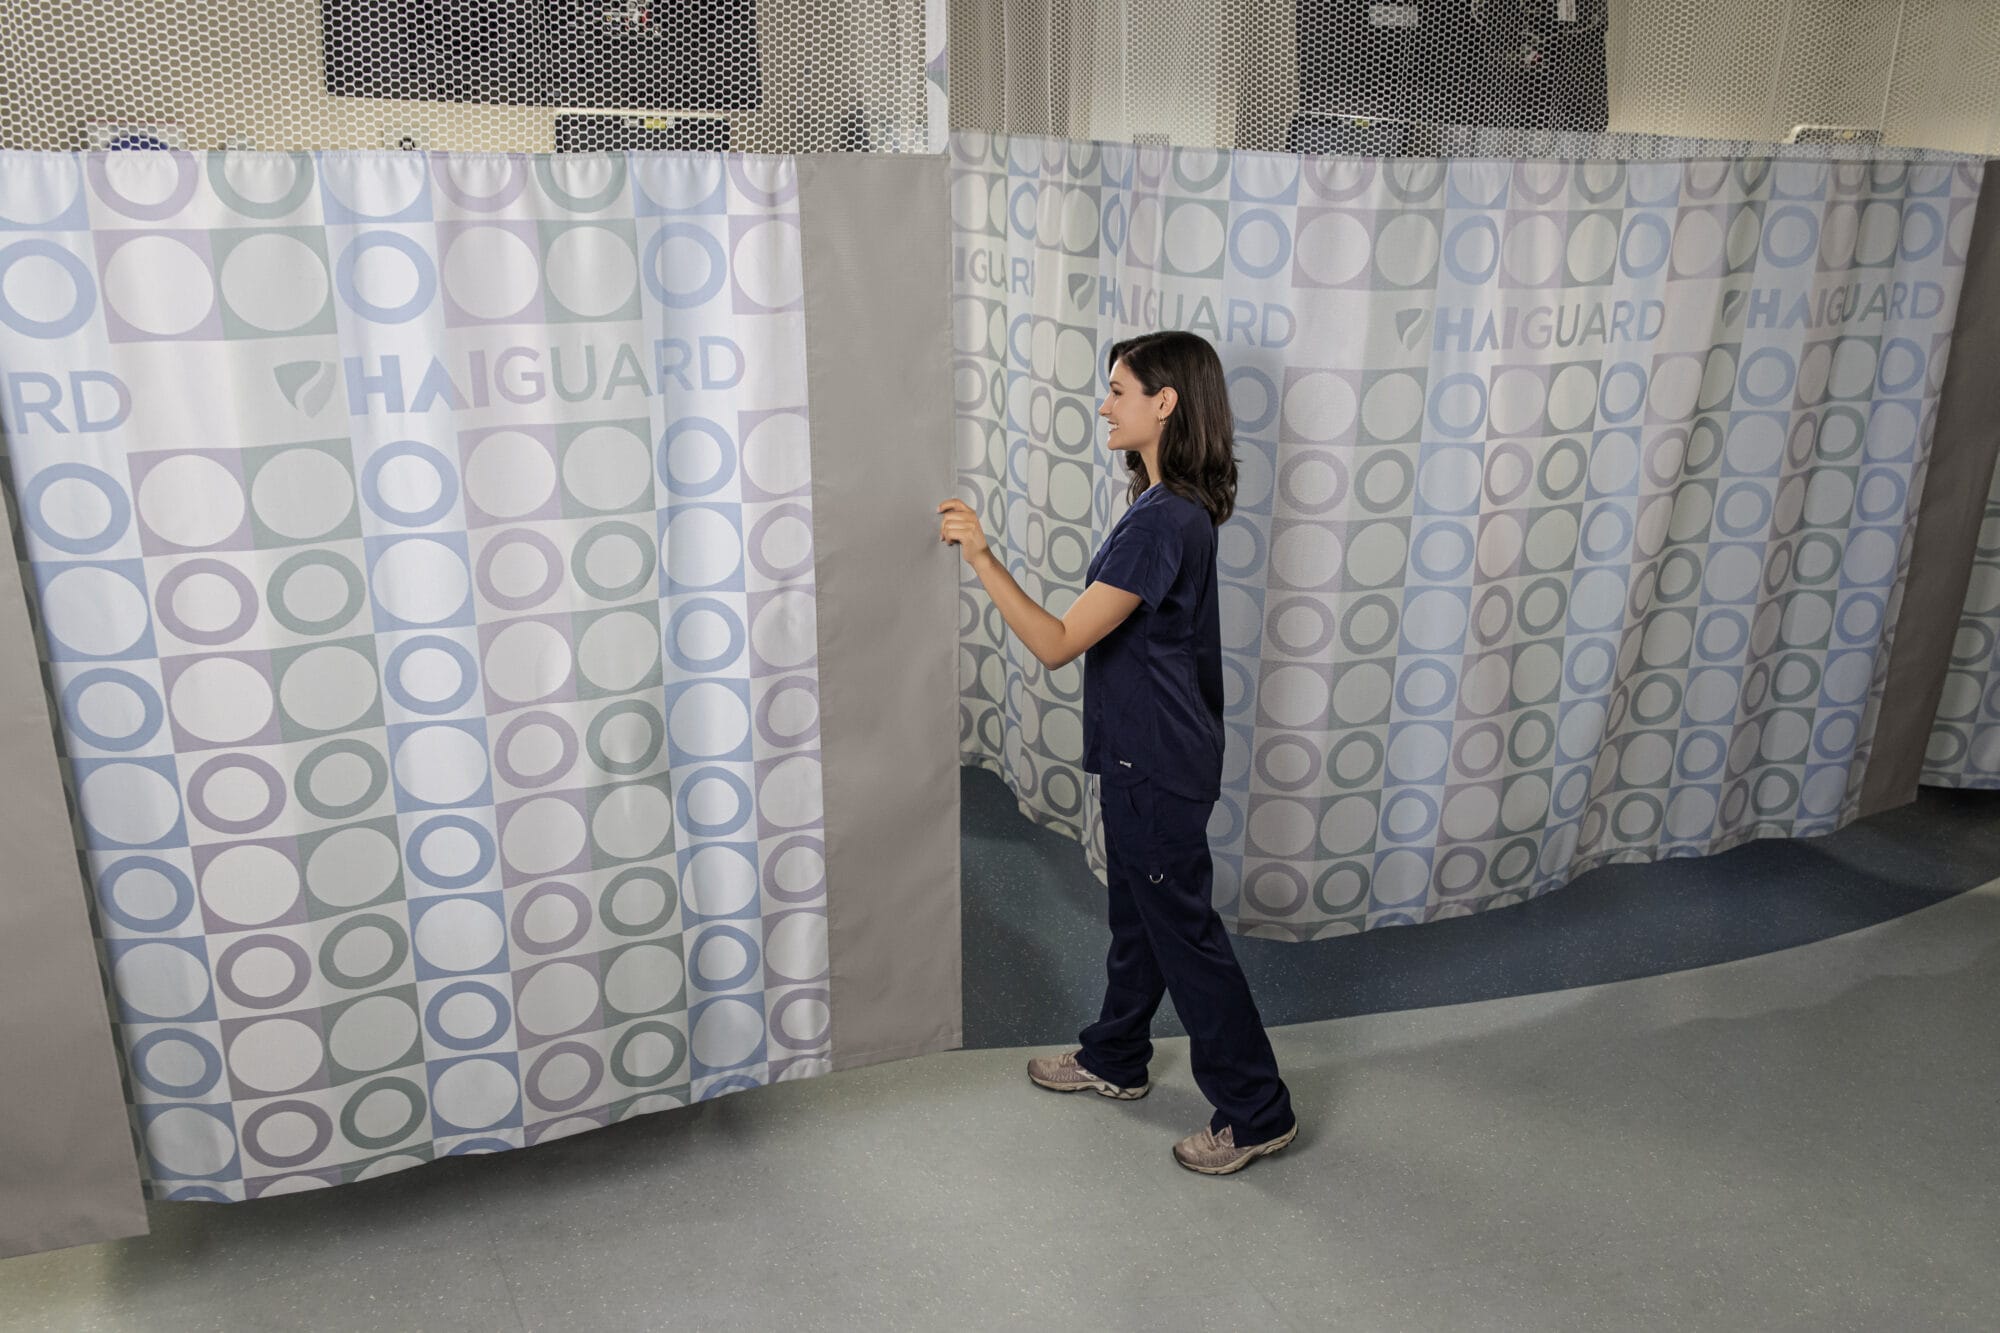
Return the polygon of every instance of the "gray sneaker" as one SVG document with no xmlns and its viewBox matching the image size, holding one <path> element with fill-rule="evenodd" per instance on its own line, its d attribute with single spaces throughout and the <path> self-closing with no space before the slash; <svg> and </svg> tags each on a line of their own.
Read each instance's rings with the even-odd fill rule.
<svg viewBox="0 0 2000 1333">
<path fill-rule="evenodd" d="M 1059 1092 L 1095 1091 L 1103 1096 L 1123 1100 L 1143 1098 L 1151 1088 L 1149 1082 L 1135 1087 L 1122 1087 L 1096 1076 L 1077 1062 L 1081 1050 L 1071 1050 L 1052 1056 L 1039 1056 L 1030 1059 L 1027 1068 L 1030 1079 L 1040 1087 Z"/>
<path fill-rule="evenodd" d="M 1292 1142 L 1298 1132 L 1297 1121 L 1286 1133 L 1262 1143 L 1239 1149 L 1234 1142 L 1233 1127 L 1226 1127 L 1219 1135 L 1206 1127 L 1176 1143 L 1173 1150 L 1175 1160 L 1183 1167 L 1202 1174 L 1223 1175 L 1239 1171 L 1257 1157 L 1277 1152 Z"/>
</svg>

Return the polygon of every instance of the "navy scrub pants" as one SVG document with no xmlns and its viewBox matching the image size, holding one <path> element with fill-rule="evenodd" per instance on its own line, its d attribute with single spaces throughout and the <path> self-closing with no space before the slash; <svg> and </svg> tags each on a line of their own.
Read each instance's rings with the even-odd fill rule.
<svg viewBox="0 0 2000 1333">
<path fill-rule="evenodd" d="M 1112 941 L 1107 960 L 1107 987 L 1099 1020 L 1082 1030 L 1080 1063 L 1093 1074 L 1124 1087 L 1144 1084 L 1152 1051 L 1150 1022 L 1167 991 L 1190 1037 L 1192 1076 L 1215 1110 L 1209 1126 L 1216 1132 L 1231 1126 L 1238 1146 L 1251 1146 L 1283 1134 L 1295 1123 L 1289 1096 L 1245 978 L 1212 903 L 1212 864 L 1205 830 L 1214 803 L 1180 797 L 1142 779 L 1101 785 Z"/>
</svg>

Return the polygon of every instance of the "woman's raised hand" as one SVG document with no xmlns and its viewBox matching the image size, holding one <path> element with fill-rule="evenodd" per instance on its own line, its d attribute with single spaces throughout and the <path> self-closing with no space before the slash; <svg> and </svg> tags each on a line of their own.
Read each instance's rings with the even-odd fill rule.
<svg viewBox="0 0 2000 1333">
<path fill-rule="evenodd" d="M 963 500 L 952 498 L 939 503 L 937 511 L 941 516 L 940 540 L 957 546 L 961 555 L 969 566 L 979 558 L 989 552 L 988 543 L 978 516 Z"/>
</svg>

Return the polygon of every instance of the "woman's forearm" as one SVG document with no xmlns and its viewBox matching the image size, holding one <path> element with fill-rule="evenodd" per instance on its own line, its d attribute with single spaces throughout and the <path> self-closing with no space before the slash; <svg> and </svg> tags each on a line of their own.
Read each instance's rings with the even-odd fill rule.
<svg viewBox="0 0 2000 1333">
<path fill-rule="evenodd" d="M 1066 631 L 1063 622 L 1041 606 L 1021 588 L 990 549 L 974 557 L 970 563 L 1007 624 L 1041 663 L 1048 667 L 1067 660 L 1063 650 Z"/>
</svg>

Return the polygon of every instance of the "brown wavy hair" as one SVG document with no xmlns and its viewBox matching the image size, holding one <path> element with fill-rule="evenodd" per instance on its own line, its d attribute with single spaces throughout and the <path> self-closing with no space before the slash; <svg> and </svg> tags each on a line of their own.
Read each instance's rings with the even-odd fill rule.
<svg viewBox="0 0 2000 1333">
<path fill-rule="evenodd" d="M 1121 360 L 1149 396 L 1169 386 L 1177 390 L 1177 405 L 1164 421 L 1159 452 L 1160 483 L 1170 491 L 1203 506 L 1218 527 L 1233 514 L 1238 483 L 1232 417 L 1222 365 L 1210 342 L 1195 334 L 1182 331 L 1160 331 L 1113 344 L 1107 358 L 1107 376 Z M 1130 498 L 1135 499 L 1153 483 L 1139 452 L 1127 450 L 1124 457 L 1131 477 Z"/>
</svg>

